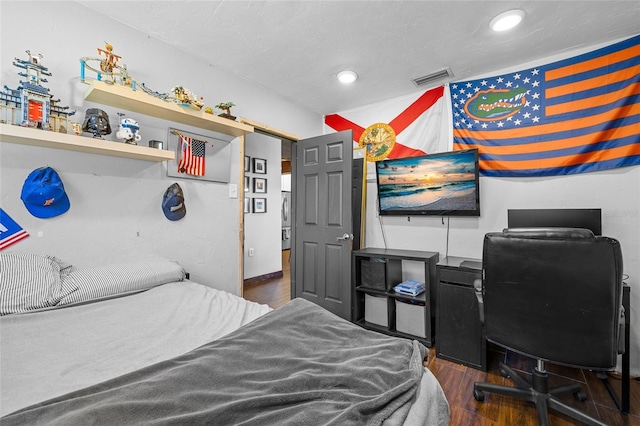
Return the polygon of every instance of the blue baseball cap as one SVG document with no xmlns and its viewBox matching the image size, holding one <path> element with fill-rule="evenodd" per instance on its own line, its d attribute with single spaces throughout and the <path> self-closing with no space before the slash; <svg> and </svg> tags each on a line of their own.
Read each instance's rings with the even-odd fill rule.
<svg viewBox="0 0 640 426">
<path fill-rule="evenodd" d="M 167 219 L 174 221 L 182 219 L 186 214 L 186 209 L 183 192 L 180 186 L 176 182 L 168 187 L 163 196 L 162 207 L 163 212 Z"/>
<path fill-rule="evenodd" d="M 68 211 L 70 207 L 70 202 L 63 185 L 62 181 L 56 171 L 50 167 L 41 167 L 31 172 L 26 179 L 22 187 L 21 198 L 27 210 L 34 216 L 40 218 L 51 218 L 62 214 Z"/>
</svg>

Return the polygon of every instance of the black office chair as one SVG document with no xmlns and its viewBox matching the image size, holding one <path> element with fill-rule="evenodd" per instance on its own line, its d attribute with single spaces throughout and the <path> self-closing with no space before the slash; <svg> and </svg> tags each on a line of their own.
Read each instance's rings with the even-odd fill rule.
<svg viewBox="0 0 640 426">
<path fill-rule="evenodd" d="M 573 393 L 579 400 L 585 400 L 586 396 L 577 383 L 550 389 L 544 363 L 548 362 L 577 368 L 603 371 L 616 368 L 618 354 L 624 352 L 624 310 L 622 304 L 622 258 L 620 244 L 613 238 L 595 237 L 590 230 L 569 228 L 547 228 L 542 229 L 511 229 L 485 235 L 483 249 L 483 279 L 475 283 L 488 341 L 512 351 L 536 359 L 537 365 L 530 380 L 518 375 L 515 370 L 500 362 L 500 373 L 514 381 L 517 387 L 478 382 L 474 383 L 474 399 L 484 401 L 484 392 L 495 393 L 533 402 L 536 406 L 540 426 L 549 424 L 548 412 L 550 408 L 590 425 L 606 425 L 562 401 L 557 397 Z"/>
</svg>

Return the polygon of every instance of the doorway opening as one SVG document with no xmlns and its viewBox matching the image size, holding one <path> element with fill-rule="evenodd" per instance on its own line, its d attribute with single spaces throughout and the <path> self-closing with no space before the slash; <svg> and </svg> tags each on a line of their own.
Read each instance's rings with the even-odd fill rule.
<svg viewBox="0 0 640 426">
<path fill-rule="evenodd" d="M 290 250 L 282 250 L 282 276 L 255 282 L 245 282 L 244 287 L 244 298 L 251 301 L 267 305 L 275 309 L 285 304 L 291 300 L 290 259 Z"/>
<path fill-rule="evenodd" d="M 252 222 L 259 218 L 245 212 L 244 229 L 244 244 L 243 289 L 242 293 L 244 298 L 255 302 L 268 305 L 273 308 L 280 307 L 291 300 L 291 234 L 292 209 L 293 205 L 291 195 L 291 165 L 292 141 L 279 135 L 256 128 L 256 133 L 262 133 L 258 148 L 250 138 L 245 145 L 245 155 L 252 156 L 256 149 L 263 149 L 267 143 L 270 151 L 279 151 L 279 167 L 267 167 L 269 173 L 267 186 L 268 190 L 267 211 L 274 218 L 268 221 L 268 230 L 263 226 L 257 227 Z M 270 239 L 266 245 L 269 251 L 268 256 L 262 256 L 264 252 L 249 253 L 256 240 Z M 244 195 L 248 197 L 254 196 L 251 188 Z M 256 265 L 256 262 L 266 262 L 266 265 Z M 261 156 L 267 156 L 263 150 Z M 269 165 L 276 163 L 272 160 Z M 278 173 L 273 172 L 278 168 Z M 273 262 L 277 258 L 277 264 Z"/>
<path fill-rule="evenodd" d="M 347 319 L 350 319 L 351 250 L 360 248 L 364 234 L 363 230 L 364 200 L 364 157 L 362 149 L 350 150 L 352 143 L 352 132 L 346 131 L 304 139 L 293 137 L 247 122 L 254 126 L 254 133 L 245 135 L 241 150 L 245 158 L 257 156 L 271 164 L 282 163 L 277 176 L 269 174 L 266 178 L 271 182 L 281 181 L 283 169 L 291 174 L 291 206 L 295 206 L 291 213 L 291 249 L 282 249 L 282 211 L 279 207 L 265 209 L 276 213 L 276 223 L 270 222 L 268 227 L 263 221 L 256 227 L 256 215 L 245 215 L 240 234 L 243 254 L 241 293 L 247 299 L 277 307 L 287 303 L 294 297 L 304 297 Z M 260 252 L 279 257 L 279 265 L 271 263 L 268 269 L 256 267 L 254 256 L 258 256 L 258 249 L 252 252 L 253 244 L 262 244 L 265 235 L 270 233 L 276 229 L 275 244 L 273 238 L 269 238 L 269 249 Z M 267 204 L 274 207 L 281 203 L 281 187 L 277 193 L 270 192 Z M 295 208 L 308 209 L 315 221 L 300 221 Z M 304 251 L 301 255 L 302 246 L 311 246 L 315 243 L 320 253 L 330 255 L 312 256 L 312 252 Z M 307 175 L 303 169 L 317 165 L 319 170 Z M 303 275 L 305 270 L 326 272 L 322 274 Z M 264 170 L 275 172 L 276 167 L 268 166 Z M 323 227 L 323 232 L 314 232 L 319 227 Z M 302 187 L 306 189 L 300 193 L 295 190 Z M 247 177 L 241 174 L 241 178 L 247 183 Z M 300 238 L 304 238 L 305 244 L 300 243 Z M 290 289 L 287 298 L 287 284 Z M 321 159 L 315 154 L 322 153 Z M 276 185 L 263 185 L 270 188 Z M 272 272 L 280 268 L 277 274 Z"/>
</svg>

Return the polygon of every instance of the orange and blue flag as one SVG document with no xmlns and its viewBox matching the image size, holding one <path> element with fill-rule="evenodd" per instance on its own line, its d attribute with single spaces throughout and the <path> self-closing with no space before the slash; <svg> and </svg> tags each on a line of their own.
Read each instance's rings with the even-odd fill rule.
<svg viewBox="0 0 640 426">
<path fill-rule="evenodd" d="M 450 83 L 453 120 L 453 150 L 479 148 L 481 175 L 501 177 L 521 177 L 563 175 L 597 171 L 640 164 L 640 35 L 594 51 L 550 64 L 488 78 Z"/>
<path fill-rule="evenodd" d="M 6 213 L 0 207 L 0 251 L 19 241 L 29 236 L 29 233 L 26 231 Z"/>
</svg>

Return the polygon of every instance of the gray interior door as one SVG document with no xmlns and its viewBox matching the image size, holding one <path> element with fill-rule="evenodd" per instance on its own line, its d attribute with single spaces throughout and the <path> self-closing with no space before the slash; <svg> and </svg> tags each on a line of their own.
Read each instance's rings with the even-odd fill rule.
<svg viewBox="0 0 640 426">
<path fill-rule="evenodd" d="M 292 262 L 291 281 L 293 297 L 302 297 L 313 302 L 346 319 L 351 320 L 351 253 L 352 227 L 351 202 L 353 142 L 351 130 L 298 141 L 294 145 L 294 153 L 292 161 L 292 190 L 295 195 Z"/>
</svg>

